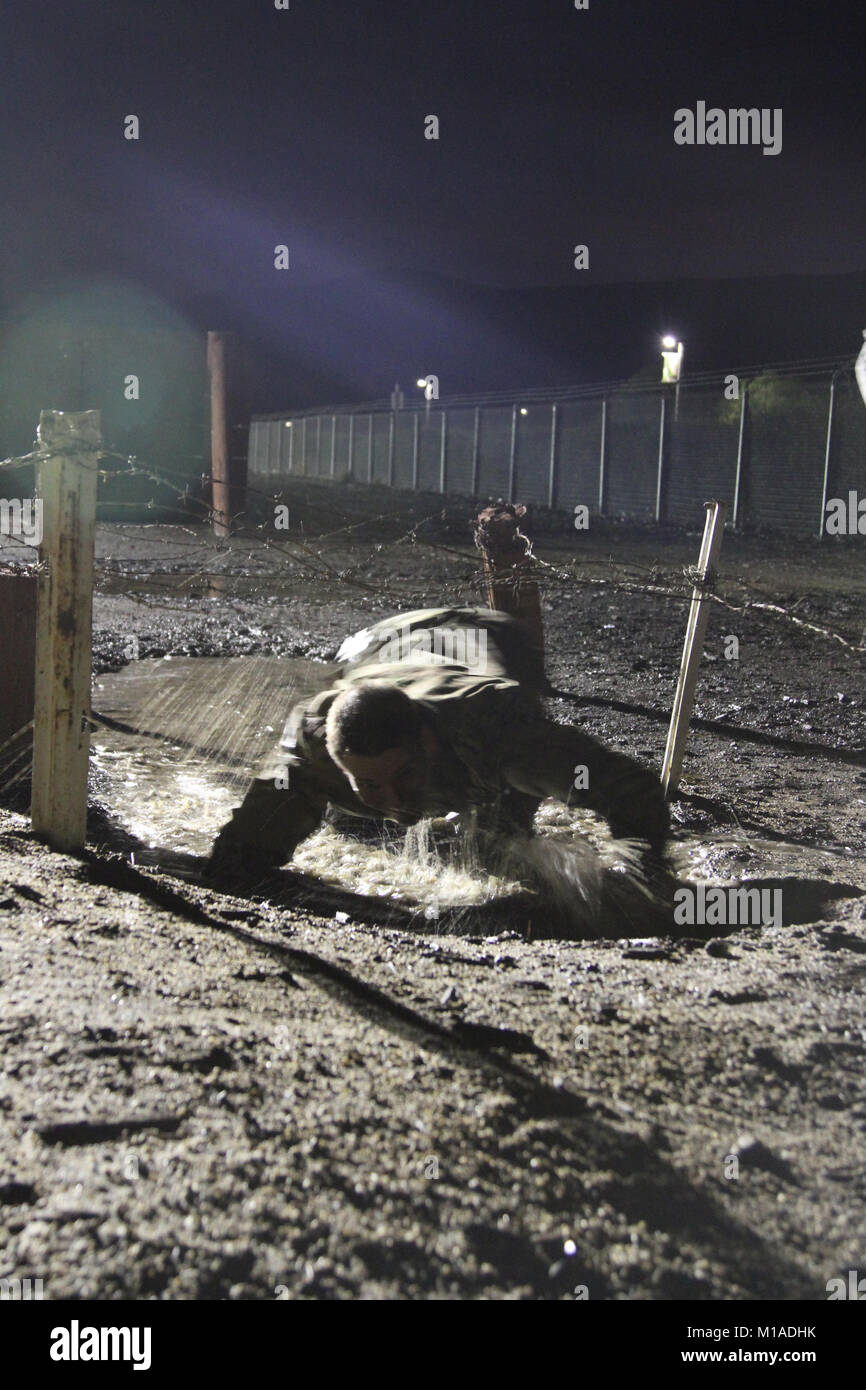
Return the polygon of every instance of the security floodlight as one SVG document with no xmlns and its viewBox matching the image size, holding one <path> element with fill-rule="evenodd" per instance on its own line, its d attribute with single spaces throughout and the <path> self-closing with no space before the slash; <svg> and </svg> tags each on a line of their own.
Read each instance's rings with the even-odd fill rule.
<svg viewBox="0 0 866 1390">
<path fill-rule="evenodd" d="M 670 335 L 666 335 L 662 340 L 664 349 L 661 354 L 663 360 L 662 381 L 678 383 L 680 379 L 683 355 L 683 344 Z"/>
<path fill-rule="evenodd" d="M 674 408 L 674 421 L 678 420 L 680 382 L 682 373 L 683 353 L 683 343 L 675 339 L 674 335 L 665 335 L 662 339 L 663 350 L 661 354 L 663 360 L 662 377 L 662 383 L 675 383 Z"/>
</svg>

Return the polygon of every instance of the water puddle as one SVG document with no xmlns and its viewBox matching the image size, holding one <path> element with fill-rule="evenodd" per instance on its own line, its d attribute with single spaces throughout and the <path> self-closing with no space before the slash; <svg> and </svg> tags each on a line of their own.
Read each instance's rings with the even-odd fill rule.
<svg viewBox="0 0 866 1390">
<path fill-rule="evenodd" d="M 207 855 L 216 834 L 245 793 L 251 776 L 279 739 L 292 704 L 326 686 L 336 666 L 299 659 L 286 660 L 262 657 L 210 658 L 168 658 L 140 660 L 115 673 L 101 674 L 94 682 L 92 701 L 94 712 L 132 730 L 100 726 L 93 732 L 91 766 L 93 791 L 126 830 L 147 845 L 193 855 Z"/>
<path fill-rule="evenodd" d="M 92 792 L 121 827 L 145 846 L 171 854 L 207 856 L 216 834 L 243 796 L 251 776 L 276 743 L 294 702 L 328 685 L 335 666 L 293 658 L 239 657 L 144 660 L 95 680 L 93 710 L 137 732 L 99 726 L 92 738 Z M 552 802 L 543 804 L 536 818 L 536 839 L 510 842 L 496 873 L 480 864 L 470 825 L 440 827 L 435 835 L 428 821 L 406 834 L 393 826 L 371 836 L 368 823 L 350 819 L 324 826 L 298 848 L 291 866 L 331 887 L 413 909 L 432 922 L 452 909 L 506 903 L 530 888 L 591 922 L 603 900 L 631 916 L 642 900 L 633 851 L 628 844 L 611 840 L 602 821 Z M 836 853 L 777 841 L 719 834 L 681 839 L 672 851 L 672 862 L 682 880 L 720 884 L 733 881 L 808 879 L 829 883 L 850 880 L 854 864 Z"/>
</svg>

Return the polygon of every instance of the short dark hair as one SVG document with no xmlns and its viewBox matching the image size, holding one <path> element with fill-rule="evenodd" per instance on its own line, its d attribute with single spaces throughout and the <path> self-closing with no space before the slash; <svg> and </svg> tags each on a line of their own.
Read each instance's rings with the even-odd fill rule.
<svg viewBox="0 0 866 1390">
<path fill-rule="evenodd" d="M 376 756 L 390 749 L 418 742 L 424 718 L 417 704 L 401 688 L 373 683 L 361 683 L 340 694 L 332 705 L 327 718 L 327 747 L 332 758 L 338 759 L 343 755 Z"/>
</svg>

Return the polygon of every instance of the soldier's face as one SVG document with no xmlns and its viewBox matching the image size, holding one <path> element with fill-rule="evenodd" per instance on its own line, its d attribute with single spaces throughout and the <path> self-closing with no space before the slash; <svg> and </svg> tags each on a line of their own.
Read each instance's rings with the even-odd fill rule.
<svg viewBox="0 0 866 1390">
<path fill-rule="evenodd" d="M 418 744 L 399 746 L 374 756 L 343 754 L 340 759 L 340 765 L 359 799 L 372 809 L 405 825 L 412 825 L 425 814 L 431 761 L 437 743 L 431 730 L 424 729 Z"/>
</svg>

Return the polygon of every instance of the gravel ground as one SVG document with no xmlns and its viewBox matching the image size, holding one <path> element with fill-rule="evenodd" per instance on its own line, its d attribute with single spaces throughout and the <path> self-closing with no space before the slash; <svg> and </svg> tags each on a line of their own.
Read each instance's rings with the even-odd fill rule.
<svg viewBox="0 0 866 1390">
<path fill-rule="evenodd" d="M 862 997 L 866 960 L 863 657 L 865 562 L 858 548 L 725 537 L 717 593 L 739 606 L 748 594 L 840 635 L 850 646 L 764 611 L 714 608 L 697 702 L 707 726 L 693 733 L 675 816 L 677 835 L 738 848 L 745 872 L 785 868 L 788 925 L 742 928 L 708 942 L 681 929 L 650 941 L 530 939 L 493 915 L 476 934 L 432 935 L 429 923 L 395 925 L 357 902 L 338 920 L 332 902 L 262 891 L 252 900 L 128 865 L 95 812 L 91 848 L 82 860 L 51 853 L 34 841 L 19 808 L 0 811 L 0 1018 L 5 1066 L 0 1088 L 0 1277 L 42 1278 L 47 1298 L 825 1299 L 827 1280 L 864 1266 L 866 1094 Z M 329 660 L 346 632 L 402 607 L 478 599 L 466 504 L 412 530 L 442 499 L 395 500 L 376 491 L 296 484 L 289 498 L 293 525 L 275 553 L 255 541 L 213 547 L 202 531 L 103 527 L 95 615 L 95 670 L 118 669 L 136 638 L 138 655 L 295 655 Z M 678 665 L 685 622 L 683 600 L 625 590 L 622 581 L 681 591 L 700 538 L 609 526 L 578 534 L 534 524 L 542 561 L 552 713 L 658 764 Z M 723 638 L 738 635 L 739 660 L 725 660 Z"/>
</svg>

